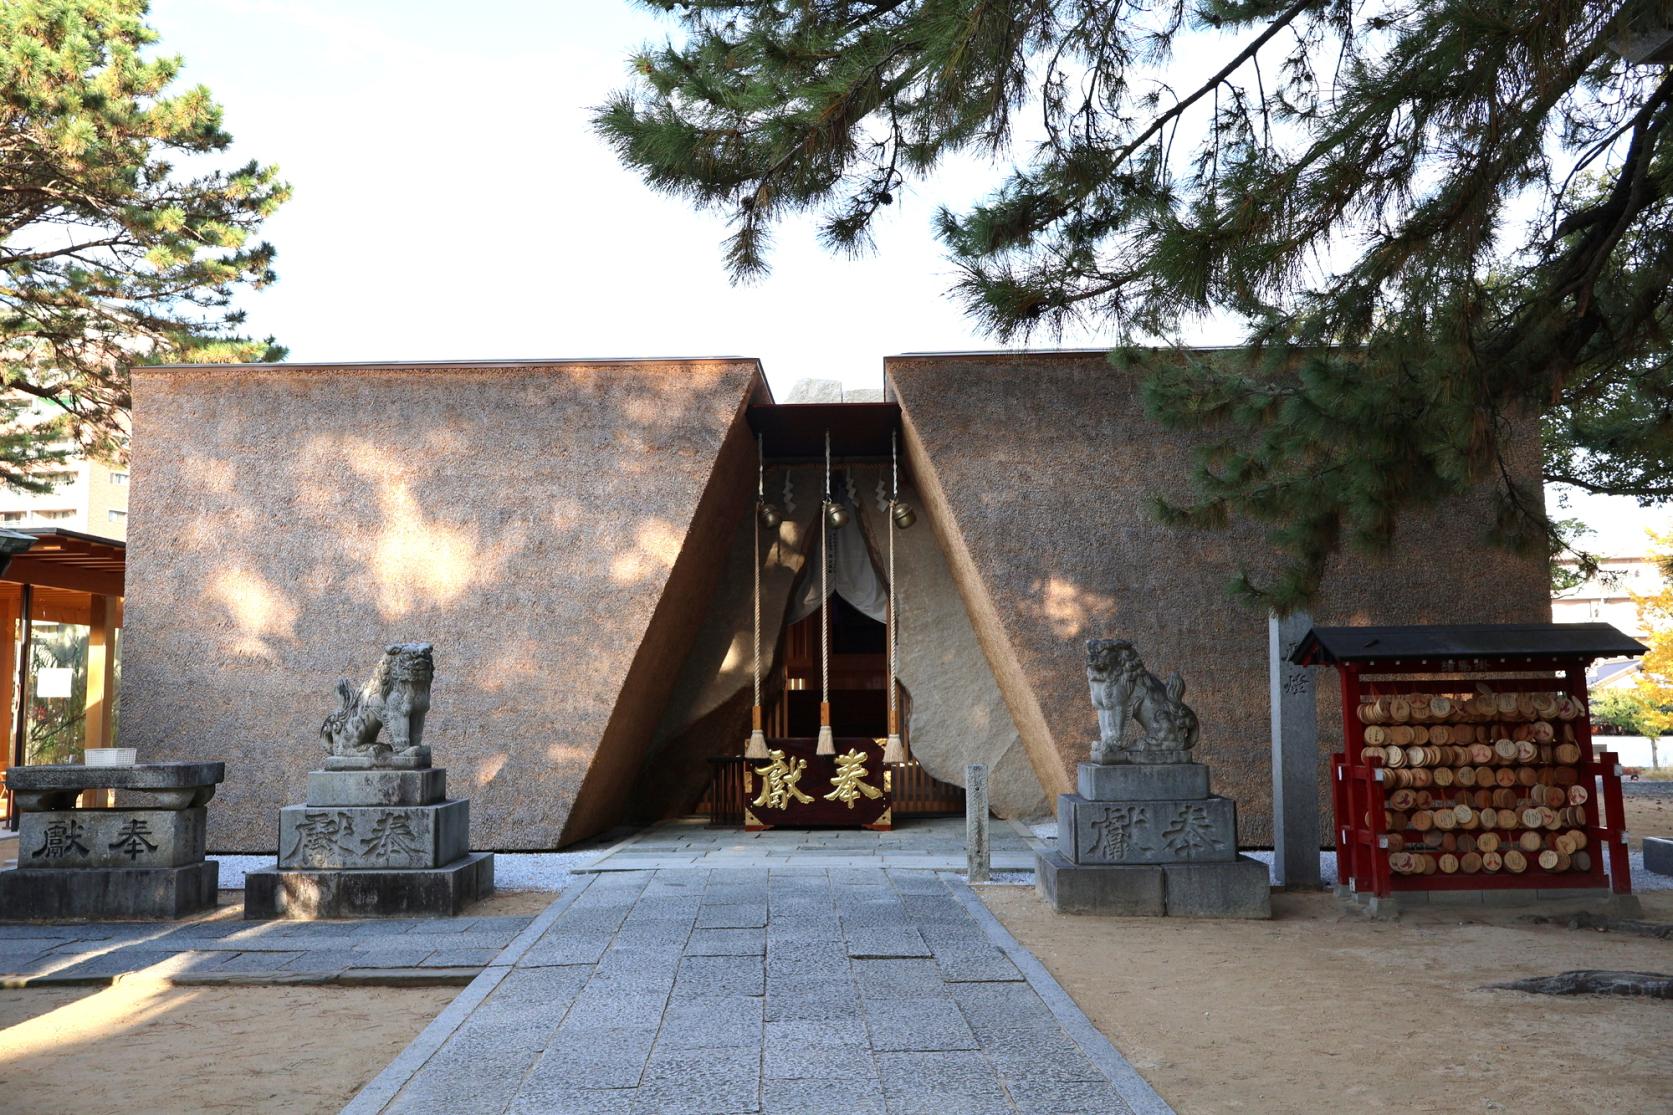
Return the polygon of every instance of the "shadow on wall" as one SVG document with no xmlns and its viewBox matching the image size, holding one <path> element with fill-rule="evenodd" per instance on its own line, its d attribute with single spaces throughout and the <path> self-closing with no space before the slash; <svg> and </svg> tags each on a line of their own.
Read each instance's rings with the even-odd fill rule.
<svg viewBox="0 0 1673 1115">
<path fill-rule="evenodd" d="M 754 362 L 390 371 L 297 369 L 147 370 L 138 375 L 128 614 L 127 735 L 146 755 L 229 759 L 229 779 L 211 812 L 211 847 L 254 851 L 270 849 L 278 805 L 300 798 L 305 773 L 322 755 L 317 734 L 341 675 L 363 682 L 385 643 L 422 638 L 436 645 L 435 703 L 427 731 L 455 796 L 471 796 L 477 842 L 501 848 L 554 847 L 683 544 L 723 439 L 755 381 Z"/>
</svg>

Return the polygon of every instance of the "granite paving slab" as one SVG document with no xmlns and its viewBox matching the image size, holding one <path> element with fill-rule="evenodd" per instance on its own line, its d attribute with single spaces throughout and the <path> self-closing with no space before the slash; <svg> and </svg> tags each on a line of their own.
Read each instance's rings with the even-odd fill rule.
<svg viewBox="0 0 1673 1115">
<path fill-rule="evenodd" d="M 352 1115 L 382 1111 L 611 1112 L 699 1115 L 964 1113 L 1081 1112 L 1162 1115 L 1170 1110 L 1116 1053 L 1030 955 L 1003 930 L 958 877 L 921 870 L 895 871 L 876 864 L 788 871 L 735 863 L 719 869 L 592 872 L 493 960 L 449 1008 L 345 1109 Z M 515 997 L 504 989 L 526 975 L 559 981 L 553 990 L 531 984 Z M 488 1049 L 501 1038 L 475 1074 L 467 1068 L 472 1053 Z"/>
<path fill-rule="evenodd" d="M 764 1079 L 762 1083 L 762 1115 L 831 1115 L 834 1111 L 846 1115 L 885 1115 L 887 1108 L 880 1085 L 874 1084 L 869 1075 L 862 1077 L 851 1072 L 845 1062 L 832 1066 L 837 1073 L 801 1079 Z"/>
<path fill-rule="evenodd" d="M 766 950 L 766 928 L 754 928 L 694 929 L 687 941 L 685 952 L 686 956 L 762 956 Z"/>
<path fill-rule="evenodd" d="M 0 925 L 0 983 L 36 986 L 104 983 L 154 966 L 160 979 L 211 972 L 259 984 L 262 973 L 271 973 L 273 983 L 293 981 L 298 973 L 331 974 L 345 971 L 395 973 L 420 970 L 479 970 L 489 965 L 533 918 L 523 917 L 408 919 L 375 919 L 366 921 L 252 922 L 227 918 L 224 913 L 186 922 L 36 925 Z"/>
</svg>

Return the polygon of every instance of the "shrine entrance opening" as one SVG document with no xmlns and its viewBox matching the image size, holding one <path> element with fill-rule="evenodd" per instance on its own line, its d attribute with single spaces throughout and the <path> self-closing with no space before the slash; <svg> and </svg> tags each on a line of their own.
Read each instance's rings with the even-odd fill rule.
<svg viewBox="0 0 1673 1115">
<path fill-rule="evenodd" d="M 830 601 L 831 644 L 829 661 L 831 724 L 835 736 L 883 739 L 887 733 L 887 627 L 865 615 L 841 596 L 833 594 Z M 820 694 L 819 617 L 814 613 L 790 625 L 784 630 L 778 656 L 780 676 L 767 688 L 778 695 L 767 704 L 765 728 L 769 736 L 814 738 L 818 734 Z M 903 734 L 910 719 L 901 717 Z M 904 707 L 904 688 L 898 691 Z"/>
<path fill-rule="evenodd" d="M 898 621 L 895 594 L 911 587 L 893 584 L 898 534 L 912 526 L 918 514 L 900 498 L 899 408 L 886 402 L 750 407 L 749 420 L 757 441 L 756 499 L 752 518 L 754 623 L 748 659 L 754 682 L 749 730 L 738 753 L 710 756 L 711 782 L 701 806 L 715 825 L 741 824 L 748 831 L 774 827 L 889 828 L 900 813 L 940 813 L 962 809 L 962 790 L 933 779 L 910 755 L 911 698 L 898 682 L 899 662 L 891 627 Z M 763 588 L 763 567 L 777 583 Z"/>
</svg>

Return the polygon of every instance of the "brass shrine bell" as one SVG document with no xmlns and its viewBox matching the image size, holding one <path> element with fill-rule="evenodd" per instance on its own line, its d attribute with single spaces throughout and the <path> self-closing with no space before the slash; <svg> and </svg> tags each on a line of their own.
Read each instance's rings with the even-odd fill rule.
<svg viewBox="0 0 1673 1115">
<path fill-rule="evenodd" d="M 847 508 L 838 502 L 827 500 L 825 514 L 827 524 L 833 529 L 839 529 L 845 526 L 850 520 L 850 514 Z"/>
<path fill-rule="evenodd" d="M 905 530 L 915 523 L 915 514 L 908 504 L 898 501 L 892 501 L 890 513 L 895 525 L 898 529 Z"/>
</svg>

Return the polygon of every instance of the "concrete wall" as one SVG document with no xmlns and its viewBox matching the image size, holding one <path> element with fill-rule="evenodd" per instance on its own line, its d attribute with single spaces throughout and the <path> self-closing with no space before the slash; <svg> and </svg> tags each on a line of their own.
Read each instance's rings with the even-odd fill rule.
<svg viewBox="0 0 1673 1115">
<path fill-rule="evenodd" d="M 741 408 L 765 390 L 754 360 L 453 366 L 265 367 L 136 370 L 122 739 L 149 758 L 226 759 L 229 777 L 210 810 L 212 849 L 271 851 L 280 804 L 301 800 L 305 774 L 324 755 L 317 733 L 340 675 L 363 681 L 387 641 L 421 639 L 435 643 L 437 676 L 427 735 L 456 795 L 472 798 L 473 844 L 493 848 L 549 848 L 614 823 L 696 628 L 721 556 L 752 490 L 753 455 Z"/>
<path fill-rule="evenodd" d="M 1216 790 L 1238 797 L 1241 837 L 1248 844 L 1271 843 L 1266 618 L 1231 600 L 1225 588 L 1240 565 L 1260 564 L 1266 551 L 1258 526 L 1190 536 L 1160 525 L 1146 507 L 1152 494 L 1185 496 L 1194 438 L 1160 430 L 1143 413 L 1136 376 L 1115 371 L 1101 353 L 895 357 L 886 362 L 889 382 L 904 411 L 906 453 L 989 662 L 1040 780 L 1050 794 L 1066 790 L 1097 729 L 1084 675 L 1084 642 L 1091 637 L 1130 637 L 1154 673 L 1182 672 L 1202 724 L 1201 754 L 1213 767 Z M 1485 500 L 1446 506 L 1403 524 L 1394 558 L 1345 557 L 1334 567 L 1315 617 L 1321 623 L 1526 622 L 1549 620 L 1547 564 L 1491 549 L 1480 540 Z M 1321 808 L 1326 757 L 1341 744 L 1335 676 L 1321 674 Z M 1538 434 L 1531 430 L 1513 467 L 1531 483 L 1538 478 Z"/>
</svg>

